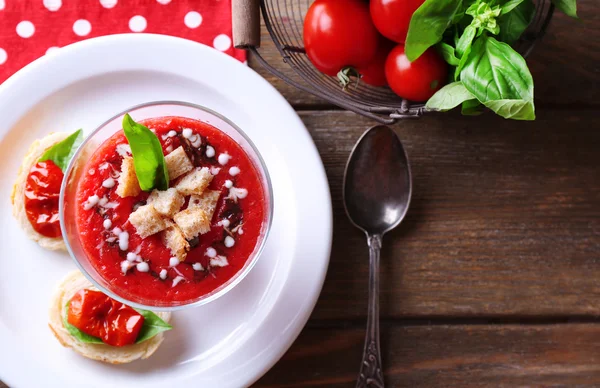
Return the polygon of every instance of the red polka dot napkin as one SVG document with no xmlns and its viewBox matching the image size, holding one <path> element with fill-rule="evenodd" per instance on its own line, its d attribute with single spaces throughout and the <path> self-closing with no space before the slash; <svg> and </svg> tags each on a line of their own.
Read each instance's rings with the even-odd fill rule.
<svg viewBox="0 0 600 388">
<path fill-rule="evenodd" d="M 67 45 L 88 38 L 120 33 L 156 33 L 181 37 L 209 45 L 232 56 L 241 61 L 245 61 L 245 51 L 232 48 L 231 0 L 0 0 L 0 83 L 27 64 L 43 55 L 49 55 Z"/>
</svg>

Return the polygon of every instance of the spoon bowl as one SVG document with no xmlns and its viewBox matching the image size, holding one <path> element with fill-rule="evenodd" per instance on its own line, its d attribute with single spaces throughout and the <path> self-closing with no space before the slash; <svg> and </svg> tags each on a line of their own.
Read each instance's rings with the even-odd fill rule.
<svg viewBox="0 0 600 388">
<path fill-rule="evenodd" d="M 344 183 L 344 203 L 347 215 L 355 226 L 369 234 L 383 234 L 396 227 L 403 219 L 408 209 L 412 193 L 412 179 L 408 157 L 400 140 L 393 130 L 386 126 L 378 125 L 368 130 L 359 140 L 353 150 L 346 167 Z"/>
</svg>

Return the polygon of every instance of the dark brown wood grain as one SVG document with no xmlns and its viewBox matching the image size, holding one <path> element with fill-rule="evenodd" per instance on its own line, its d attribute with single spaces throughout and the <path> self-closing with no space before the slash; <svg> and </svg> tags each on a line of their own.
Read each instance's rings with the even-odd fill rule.
<svg viewBox="0 0 600 388">
<path fill-rule="evenodd" d="M 540 110 L 536 122 L 508 121 L 490 114 L 475 118 L 451 114 L 440 114 L 398 124 L 394 127 L 406 146 L 412 166 L 414 186 L 412 203 L 405 220 L 398 229 L 385 236 L 382 257 L 381 317 L 421 317 L 442 316 L 465 317 L 600 315 L 600 134 L 600 117 L 595 110 Z M 315 319 L 341 319 L 363 317 L 366 311 L 368 254 L 364 236 L 349 223 L 343 209 L 341 190 L 344 167 L 351 148 L 362 133 L 373 123 L 348 112 L 311 112 L 300 113 L 315 141 L 326 168 L 332 193 L 335 223 L 333 251 L 325 286 L 314 313 Z"/>
<path fill-rule="evenodd" d="M 557 104 L 573 104 L 596 105 L 600 104 L 600 3 L 596 0 L 578 0 L 579 20 L 574 20 L 557 11 L 544 38 L 538 42 L 533 52 L 527 60 L 535 82 L 535 99 L 538 106 L 553 106 Z M 290 103 L 304 108 L 312 106 L 324 107 L 330 104 L 307 93 L 298 90 L 271 74 L 257 63 L 255 58 L 249 57 L 249 64 L 268 80 L 287 98 Z M 280 71 L 296 80 L 301 80 L 288 65 L 283 62 L 281 55 L 276 49 L 263 23 L 261 35 L 262 39 L 260 53 L 267 61 Z M 287 1 L 287 3 L 299 2 L 305 4 L 306 0 Z"/>
<path fill-rule="evenodd" d="M 382 351 L 386 381 L 389 387 L 575 387 L 600 387 L 600 325 L 571 324 L 566 325 L 523 326 L 519 325 L 487 326 L 410 326 L 384 325 L 382 329 Z M 327 328 L 307 328 L 280 362 L 256 384 L 256 388 L 328 387 L 351 387 L 355 381 L 361 357 L 364 328 L 339 329 Z"/>
</svg>

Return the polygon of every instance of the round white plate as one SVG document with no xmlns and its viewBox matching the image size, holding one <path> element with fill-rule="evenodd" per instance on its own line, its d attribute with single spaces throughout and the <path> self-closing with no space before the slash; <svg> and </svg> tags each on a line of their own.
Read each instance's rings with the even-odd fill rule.
<svg viewBox="0 0 600 388">
<path fill-rule="evenodd" d="M 209 47 L 178 38 L 154 35 L 128 34 L 92 39 L 63 48 L 32 63 L 0 86 L 0 273 L 0 380 L 14 387 L 107 387 L 240 387 L 250 385 L 266 372 L 286 351 L 304 326 L 318 298 L 328 266 L 332 231 L 331 201 L 324 169 L 313 142 L 298 116 L 280 94 L 260 76 L 234 59 Z M 11 215 L 10 193 L 19 165 L 28 147 L 34 140 L 54 131 L 73 131 L 81 127 L 88 132 L 114 114 L 134 105 L 154 100 L 181 100 L 206 106 L 228 117 L 249 135 L 263 156 L 273 181 L 275 206 L 273 227 L 263 254 L 250 274 L 228 294 L 208 305 L 173 313 L 173 330 L 167 333 L 164 343 L 150 359 L 126 365 L 115 366 L 88 360 L 61 346 L 47 327 L 47 308 L 56 283 L 75 266 L 66 253 L 47 252 L 26 238 Z"/>
</svg>

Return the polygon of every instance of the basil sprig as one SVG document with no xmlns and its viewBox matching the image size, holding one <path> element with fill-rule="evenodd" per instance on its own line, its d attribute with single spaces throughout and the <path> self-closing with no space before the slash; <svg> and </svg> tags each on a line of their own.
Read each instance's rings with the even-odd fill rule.
<svg viewBox="0 0 600 388">
<path fill-rule="evenodd" d="M 168 173 L 161 144 L 156 134 L 145 126 L 134 121 L 129 114 L 125 114 L 123 121 L 123 130 L 131 148 L 136 175 L 138 179 L 140 187 L 143 191 L 150 191 L 154 189 L 167 190 L 169 186 L 169 180 Z"/>
<path fill-rule="evenodd" d="M 64 173 L 70 160 L 74 155 L 82 140 L 82 129 L 79 129 L 60 142 L 55 144 L 43 153 L 38 162 L 50 161 L 54 162 Z"/>
<path fill-rule="evenodd" d="M 435 45 L 446 62 L 453 67 L 450 84 L 441 89 L 427 101 L 426 107 L 431 110 L 445 111 L 461 105 L 463 114 L 470 115 L 479 114 L 485 106 L 504 118 L 520 120 L 534 120 L 535 116 L 533 79 L 525 61 L 510 45 L 516 42 L 527 29 L 534 17 L 535 7 L 533 0 L 426 0 L 412 16 L 405 46 L 405 51 L 409 60 L 414 61 L 429 48 Z M 576 0 L 552 0 L 556 7 L 570 16 L 576 17 Z"/>
<path fill-rule="evenodd" d="M 165 331 L 171 330 L 172 326 L 167 323 L 154 313 L 150 311 L 134 309 L 144 317 L 144 321 L 141 329 L 135 342 L 136 344 L 141 343 L 152 338 L 158 334 Z M 65 305 L 65 312 L 63 318 L 63 324 L 69 333 L 71 335 L 80 342 L 84 343 L 99 344 L 104 344 L 104 342 L 99 338 L 87 334 L 71 324 L 67 320 L 70 302 Z"/>
</svg>

